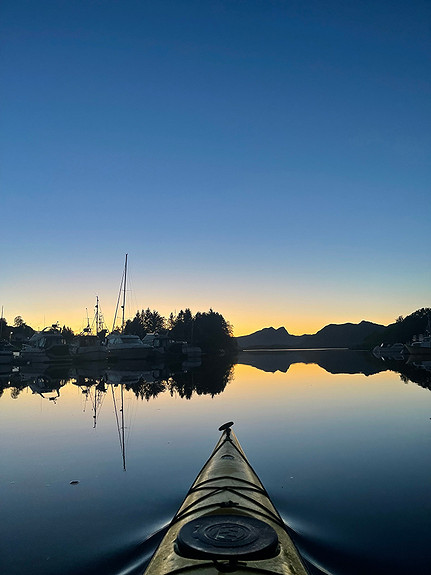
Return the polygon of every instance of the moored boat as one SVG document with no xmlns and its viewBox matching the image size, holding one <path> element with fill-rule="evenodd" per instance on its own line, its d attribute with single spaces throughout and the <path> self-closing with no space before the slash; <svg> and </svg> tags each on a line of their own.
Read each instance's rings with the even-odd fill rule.
<svg viewBox="0 0 431 575">
<path fill-rule="evenodd" d="M 69 346 L 65 341 L 57 324 L 54 324 L 50 327 L 44 328 L 43 330 L 34 334 L 27 343 L 23 344 L 20 355 L 25 361 L 36 362 L 66 362 L 70 360 Z"/>
<path fill-rule="evenodd" d="M 107 359 L 107 351 L 105 346 L 97 335 L 83 333 L 74 337 L 70 345 L 70 353 L 74 360 L 81 361 L 102 361 Z"/>
<path fill-rule="evenodd" d="M 151 348 L 145 345 L 139 337 L 135 335 L 125 335 L 117 332 L 113 332 L 106 337 L 106 347 L 108 360 L 140 360 L 148 358 L 151 352 Z"/>
<path fill-rule="evenodd" d="M 190 489 L 183 503 L 173 519 L 164 538 L 149 563 L 144 575 L 163 575 L 193 572 L 208 575 L 215 575 L 221 572 L 233 572 L 239 575 L 247 573 L 259 574 L 306 575 L 307 571 L 281 517 L 275 508 L 261 482 L 249 463 L 231 427 L 232 421 L 218 428 L 223 433 L 213 452 Z"/>
<path fill-rule="evenodd" d="M 98 295 L 96 298 L 95 312 L 91 327 L 87 312 L 87 325 L 80 334 L 74 337 L 70 345 L 70 353 L 74 360 L 79 362 L 98 361 L 103 361 L 107 359 L 107 351 L 101 337 L 100 338 L 101 333 L 105 333 L 103 315 L 101 314 Z M 93 326 L 95 329 L 95 334 L 93 331 Z"/>
<path fill-rule="evenodd" d="M 424 355 L 428 356 L 431 355 L 431 317 L 429 313 L 427 315 L 427 324 L 425 332 L 425 335 L 421 335 L 414 338 L 414 341 L 406 345 L 409 354 L 414 355 Z"/>
</svg>

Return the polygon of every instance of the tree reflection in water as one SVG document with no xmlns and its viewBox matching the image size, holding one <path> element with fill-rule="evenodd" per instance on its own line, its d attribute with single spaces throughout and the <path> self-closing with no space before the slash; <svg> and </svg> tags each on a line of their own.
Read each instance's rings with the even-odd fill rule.
<svg viewBox="0 0 431 575">
<path fill-rule="evenodd" d="M 391 359 L 380 359 L 367 352 L 326 350 L 298 350 L 283 352 L 244 352 L 238 356 L 206 357 L 196 363 L 190 362 L 154 365 L 147 362 L 118 363 L 111 366 L 95 362 L 77 367 L 70 366 L 57 366 L 27 365 L 0 373 L 0 399 L 6 389 L 10 389 L 10 396 L 14 399 L 18 398 L 24 389 L 29 388 L 33 394 L 39 394 L 42 398 L 53 401 L 61 397 L 61 388 L 68 383 L 78 386 L 91 399 L 91 390 L 100 397 L 107 393 L 108 387 L 121 385 L 127 391 L 132 391 L 137 398 L 148 401 L 167 391 L 171 396 L 177 395 L 181 398 L 191 399 L 194 394 L 215 396 L 222 393 L 233 377 L 235 363 L 250 365 L 258 369 L 268 372 L 280 371 L 285 373 L 293 363 L 314 363 L 330 373 L 361 373 L 368 376 L 385 371 L 393 371 L 400 374 L 400 379 L 406 383 L 412 382 L 431 391 L 431 358 L 408 358 L 402 361 Z"/>
<path fill-rule="evenodd" d="M 207 394 L 213 396 L 222 393 L 233 376 L 234 359 L 227 357 L 213 357 L 207 359 L 200 365 L 186 369 L 172 371 L 166 378 L 153 381 L 142 380 L 129 386 L 126 385 L 126 389 L 131 389 L 137 397 L 148 400 L 167 390 L 171 396 L 177 394 L 180 398 L 190 399 L 194 394 L 203 395 Z"/>
</svg>

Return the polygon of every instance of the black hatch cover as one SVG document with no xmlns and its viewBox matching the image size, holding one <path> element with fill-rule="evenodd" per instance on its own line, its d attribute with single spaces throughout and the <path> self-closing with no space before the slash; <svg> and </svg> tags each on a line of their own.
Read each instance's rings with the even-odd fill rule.
<svg viewBox="0 0 431 575">
<path fill-rule="evenodd" d="M 209 515 L 191 521 L 183 526 L 179 532 L 176 542 L 176 551 L 181 556 L 196 559 L 212 559 L 217 560 L 228 559 L 257 560 L 273 558 L 278 552 L 278 537 L 276 531 L 268 524 L 252 517 L 235 515 Z"/>
</svg>

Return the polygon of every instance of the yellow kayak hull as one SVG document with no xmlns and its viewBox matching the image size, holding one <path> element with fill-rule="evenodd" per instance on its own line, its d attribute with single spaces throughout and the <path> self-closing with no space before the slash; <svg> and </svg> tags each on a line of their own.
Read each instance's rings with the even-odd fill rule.
<svg viewBox="0 0 431 575">
<path fill-rule="evenodd" d="M 259 573 L 287 575 L 307 575 L 307 571 L 299 554 L 285 527 L 284 523 L 255 472 L 250 465 L 235 435 L 230 428 L 231 422 L 221 427 L 222 434 L 213 452 L 196 479 L 171 523 L 167 533 L 153 556 L 144 575 L 163 575 L 192 572 L 207 575 L 230 572 L 240 575 L 247 573 Z"/>
</svg>

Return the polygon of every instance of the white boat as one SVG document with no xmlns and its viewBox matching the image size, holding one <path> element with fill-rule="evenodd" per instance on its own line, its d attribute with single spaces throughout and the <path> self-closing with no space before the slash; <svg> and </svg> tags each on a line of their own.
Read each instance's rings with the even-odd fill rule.
<svg viewBox="0 0 431 575">
<path fill-rule="evenodd" d="M 57 324 L 53 324 L 51 327 L 44 328 L 43 330 L 34 334 L 27 343 L 24 343 L 20 353 L 21 357 L 26 361 L 33 362 L 59 362 L 70 361 L 71 357 L 69 351 L 69 346 L 65 341 Z"/>
<path fill-rule="evenodd" d="M 89 333 L 83 333 L 74 338 L 70 345 L 70 353 L 73 359 L 79 361 L 102 361 L 107 359 L 107 349 L 106 347 L 97 335 L 87 334 Z"/>
<path fill-rule="evenodd" d="M 106 348 L 108 360 L 139 359 L 141 360 L 149 357 L 152 351 L 152 348 L 144 344 L 140 338 L 136 335 L 127 335 L 115 332 L 107 336 L 106 341 Z"/>
</svg>

